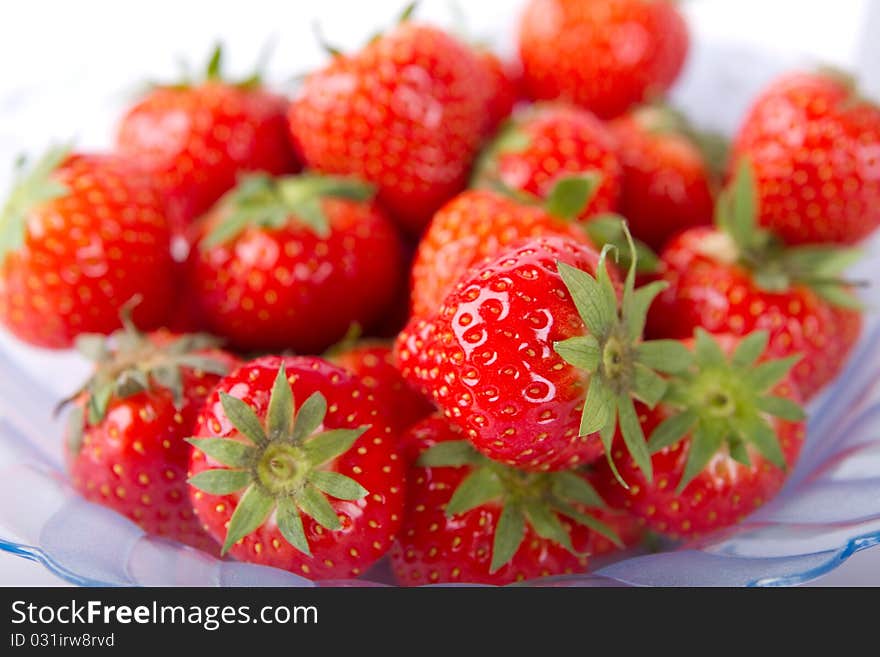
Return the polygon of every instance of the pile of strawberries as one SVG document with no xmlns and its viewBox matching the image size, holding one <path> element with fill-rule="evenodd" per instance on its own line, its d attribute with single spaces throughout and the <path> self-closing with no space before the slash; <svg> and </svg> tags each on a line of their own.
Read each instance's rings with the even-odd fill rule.
<svg viewBox="0 0 880 657">
<path fill-rule="evenodd" d="M 218 49 L 201 81 L 155 87 L 122 117 L 113 153 L 87 154 L 56 148 L 22 174 L 0 216 L 0 320 L 24 342 L 59 350 L 75 345 L 95 362 L 94 374 L 69 400 L 67 451 L 72 482 L 86 498 L 118 510 L 148 531 L 209 551 L 319 579 L 358 578 L 386 554 L 401 585 L 448 582 L 500 583 L 585 571 L 593 558 L 638 543 L 649 530 L 674 539 L 693 538 L 737 522 L 778 492 L 801 449 L 805 432 L 803 404 L 835 378 L 860 334 L 862 309 L 844 272 L 859 255 L 852 247 L 880 225 L 880 114 L 842 74 L 794 72 L 772 83 L 754 103 L 728 153 L 659 101 L 686 61 L 689 31 L 674 2 L 655 0 L 531 0 L 521 18 L 517 66 L 407 14 L 354 55 L 334 51 L 326 67 L 307 76 L 292 101 L 266 90 L 257 76 L 240 82 L 223 80 Z"/>
</svg>

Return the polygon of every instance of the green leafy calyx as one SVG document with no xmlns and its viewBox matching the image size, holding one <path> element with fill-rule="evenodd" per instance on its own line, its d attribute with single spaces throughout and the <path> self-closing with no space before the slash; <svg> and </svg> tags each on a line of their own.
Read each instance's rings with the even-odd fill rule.
<svg viewBox="0 0 880 657">
<path fill-rule="evenodd" d="M 235 438 L 191 438 L 187 441 L 212 459 L 227 467 L 202 471 L 190 478 L 189 483 L 201 491 L 216 495 L 226 495 L 243 491 L 231 518 L 222 550 L 223 555 L 236 543 L 260 527 L 275 512 L 279 531 L 289 544 L 310 557 L 311 551 L 303 528 L 302 513 L 329 531 L 339 530 L 341 523 L 327 496 L 343 500 L 360 500 L 369 492 L 353 479 L 332 470 L 334 460 L 348 451 L 368 427 L 353 429 L 325 429 L 323 425 L 327 411 L 327 401 L 321 393 L 315 391 L 296 410 L 292 390 L 283 364 L 279 369 L 270 396 L 265 422 L 259 419 L 252 408 L 240 399 L 220 392 L 220 401 L 225 414 L 240 435 Z"/>
<path fill-rule="evenodd" d="M 448 518 L 463 514 L 485 504 L 496 503 L 502 507 L 495 529 L 490 569 L 493 573 L 511 561 L 524 539 L 526 527 L 530 526 L 537 535 L 558 544 L 573 554 L 577 554 L 562 519 L 582 525 L 605 536 L 615 543 L 621 545 L 619 537 L 609 526 L 579 509 L 585 507 L 604 509 L 605 503 L 587 480 L 572 471 L 549 473 L 529 473 L 492 461 L 478 453 L 468 441 L 450 441 L 436 444 L 421 454 L 418 463 L 426 467 L 456 467 L 469 466 L 471 470 L 452 495 L 445 509 Z"/>
<path fill-rule="evenodd" d="M 757 331 L 743 338 L 731 355 L 726 355 L 719 343 L 701 328 L 696 330 L 693 350 L 694 358 L 691 367 L 672 376 L 662 406 L 673 411 L 652 433 L 648 447 L 653 454 L 677 442 L 686 436 L 690 436 L 688 458 L 678 490 L 682 491 L 707 465 L 715 454 L 725 446 L 733 460 L 750 466 L 749 449 L 754 449 L 777 467 L 786 468 L 786 462 L 776 433 L 770 421 L 773 417 L 794 422 L 804 420 L 803 408 L 789 398 L 778 396 L 772 392 L 801 357 L 797 356 L 773 360 L 760 359 L 767 347 L 768 335 L 767 331 Z"/>
<path fill-rule="evenodd" d="M 758 225 L 757 194 L 752 166 L 747 159 L 743 159 L 731 184 L 720 196 L 716 208 L 716 222 L 723 234 L 717 239 L 708 241 L 703 248 L 706 254 L 719 260 L 742 265 L 751 271 L 756 284 L 766 291 L 780 293 L 797 284 L 808 286 L 821 297 L 840 307 L 859 309 L 863 307 L 851 290 L 855 284 L 842 278 L 845 270 L 859 260 L 862 254 L 860 250 L 824 244 L 787 247 L 771 233 Z"/>
<path fill-rule="evenodd" d="M 77 452 L 81 444 L 84 419 L 90 425 L 96 425 L 104 419 L 111 400 L 127 398 L 142 392 L 163 388 L 171 392 L 175 403 L 179 408 L 184 402 L 183 371 L 191 370 L 222 375 L 228 372 L 228 362 L 210 354 L 210 350 L 218 348 L 221 342 L 215 337 L 204 334 L 184 334 L 159 344 L 137 329 L 131 319 L 131 303 L 121 310 L 123 328 L 110 335 L 86 334 L 77 337 L 76 346 L 81 354 L 95 363 L 94 373 L 82 387 L 61 403 L 59 407 L 86 396 L 85 414 L 77 405 L 70 416 L 68 438 L 73 453 Z"/>
<path fill-rule="evenodd" d="M 26 222 L 28 214 L 32 209 L 40 205 L 70 194 L 67 186 L 54 179 L 52 175 L 68 156 L 71 149 L 67 146 L 56 146 L 49 149 L 34 165 L 29 171 L 24 171 L 24 160 L 20 161 L 19 171 L 10 194 L 0 213 L 0 264 L 9 253 L 17 250 L 24 246 L 26 233 Z"/>
<path fill-rule="evenodd" d="M 628 451 L 648 480 L 652 480 L 652 465 L 645 438 L 634 403 L 636 399 L 652 409 L 666 393 L 667 381 L 660 375 L 686 370 L 689 366 L 693 356 L 680 342 L 672 340 L 643 341 L 642 336 L 650 304 L 667 285 L 663 282 L 653 282 L 636 290 L 635 281 L 638 259 L 636 248 L 626 224 L 622 224 L 629 252 L 629 265 L 620 300 L 607 270 L 607 256 L 616 250 L 609 244 L 602 249 L 595 276 L 561 262 L 557 263 L 559 273 L 568 290 L 586 329 L 586 334 L 555 343 L 554 348 L 565 361 L 582 371 L 586 380 L 586 392 L 580 425 L 580 435 L 585 436 L 599 432 L 609 463 L 623 486 L 628 485 L 620 478 L 612 458 L 611 445 L 618 426 Z"/>
<path fill-rule="evenodd" d="M 323 206 L 324 199 L 333 198 L 367 202 L 376 193 L 372 186 L 356 179 L 308 174 L 297 176 L 275 178 L 265 175 L 255 175 L 247 178 L 224 198 L 223 216 L 201 243 L 201 248 L 207 249 L 229 241 L 249 227 L 282 228 L 295 221 L 306 226 L 321 238 L 327 237 L 330 232 L 330 225 Z"/>
</svg>

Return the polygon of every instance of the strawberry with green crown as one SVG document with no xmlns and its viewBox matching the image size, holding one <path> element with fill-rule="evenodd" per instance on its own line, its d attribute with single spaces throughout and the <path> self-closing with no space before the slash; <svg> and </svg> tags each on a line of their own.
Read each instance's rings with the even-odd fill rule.
<svg viewBox="0 0 880 657">
<path fill-rule="evenodd" d="M 287 135 L 286 115 L 287 99 L 266 90 L 258 73 L 241 82 L 230 82 L 222 74 L 222 49 L 218 45 L 211 55 L 203 80 L 156 86 L 126 112 L 118 127 L 117 151 L 153 176 L 164 195 L 171 225 L 176 232 L 185 234 L 191 221 L 206 211 L 225 193 L 234 186 L 241 173 L 258 171 L 279 175 L 298 171 L 298 165 Z"/>
<path fill-rule="evenodd" d="M 368 329 L 380 321 L 393 303 L 403 278 L 403 247 L 392 223 L 373 201 L 374 188 L 354 179 L 308 174 L 274 179 L 259 175 L 245 179 L 197 224 L 195 243 L 189 257 L 189 283 L 207 327 L 240 349 L 293 349 L 301 353 L 319 352 L 340 340 L 354 321 Z"/>
<path fill-rule="evenodd" d="M 117 156 L 72 153 L 66 147 L 51 148 L 29 171 L 22 171 L 0 213 L 0 321 L 21 340 L 40 347 L 56 349 L 71 347 L 78 335 L 86 333 L 108 334 L 120 327 L 119 309 L 136 297 L 140 299 L 132 318 L 141 329 L 155 329 L 165 322 L 174 288 L 175 265 L 170 252 L 171 234 L 161 198 L 151 179 Z"/>
<path fill-rule="evenodd" d="M 80 351 L 95 362 L 95 369 L 88 381 L 67 403 L 72 403 L 65 442 L 68 467 L 74 487 L 88 500 L 99 503 L 124 515 L 148 532 L 216 553 L 218 546 L 202 528 L 194 514 L 189 498 L 186 480 L 190 449 L 185 439 L 189 436 L 202 403 L 222 376 L 238 365 L 238 359 L 219 348 L 217 339 L 201 334 L 172 334 L 164 330 L 142 335 L 133 325 L 126 310 L 123 314 L 125 327 L 108 338 L 100 335 L 81 335 L 76 342 Z"/>
<path fill-rule="evenodd" d="M 433 416 L 412 427 L 405 438 L 411 450 L 420 455 L 410 468 L 407 509 L 400 535 L 391 552 L 391 564 L 399 583 L 409 586 L 442 583 L 471 583 L 504 584 L 542 577 L 583 572 L 594 549 L 609 542 L 620 546 L 620 537 L 600 518 L 613 516 L 583 473 L 568 471 L 549 473 L 528 473 L 490 460 L 476 451 L 457 427 L 441 416 Z"/>
<path fill-rule="evenodd" d="M 564 104 L 545 104 L 530 107 L 514 116 L 484 151 L 477 163 L 473 179 L 475 186 L 493 188 L 500 186 L 525 192 L 539 198 L 548 198 L 561 178 L 589 173 L 596 174 L 598 183 L 588 203 L 577 217 L 584 222 L 597 214 L 612 212 L 617 208 L 621 187 L 621 167 L 616 151 L 615 140 L 608 127 L 588 111 Z"/>
<path fill-rule="evenodd" d="M 346 371 L 319 358 L 266 356 L 245 364 L 222 379 L 200 411 L 190 443 L 194 446 L 190 463 L 191 503 L 208 533 L 222 543 L 222 552 L 244 561 L 281 568 L 314 580 L 357 577 L 384 555 L 394 541 L 403 516 L 405 489 L 405 466 L 397 448 L 398 439 L 371 393 Z"/>
<path fill-rule="evenodd" d="M 666 283 L 657 282 L 635 289 L 637 259 L 629 233 L 631 261 L 622 289 L 605 261 L 614 248 L 607 245 L 601 254 L 565 236 L 540 237 L 507 247 L 495 258 L 469 271 L 447 298 L 437 317 L 419 320 L 399 337 L 397 353 L 404 374 L 431 392 L 438 406 L 484 455 L 511 466 L 536 471 L 562 470 L 590 462 L 608 453 L 618 421 L 628 448 L 650 480 L 652 468 L 633 400 L 653 406 L 664 396 L 666 381 L 658 372 L 676 372 L 684 347 L 676 341 L 643 341 L 642 334 L 648 307 Z"/>
<path fill-rule="evenodd" d="M 652 306 L 649 314 L 648 333 L 651 337 L 687 339 L 697 326 L 713 333 L 730 333 L 742 337 L 756 330 L 767 330 L 769 334 L 769 353 L 776 358 L 797 354 L 802 356 L 791 375 L 805 400 L 812 398 L 839 373 L 860 334 L 862 325 L 861 307 L 842 273 L 861 256 L 858 251 L 829 244 L 808 244 L 786 248 L 777 237 L 757 226 L 761 210 L 757 205 L 753 168 L 744 160 L 735 179 L 719 201 L 716 227 L 695 228 L 684 232 L 670 242 L 662 254 L 660 269 L 668 287 Z"/>
<path fill-rule="evenodd" d="M 667 392 L 655 409 L 639 408 L 651 455 L 653 481 L 648 481 L 633 460 L 625 456 L 622 438 L 617 436 L 614 457 L 619 469 L 619 477 L 605 464 L 600 465 L 594 481 L 605 499 L 638 515 L 651 529 L 676 538 L 693 538 L 736 523 L 776 495 L 798 458 L 805 436 L 804 412 L 799 405 L 800 398 L 790 373 L 799 356 L 773 358 L 767 353 L 768 333 L 760 330 L 743 337 L 726 334 L 713 336 L 698 328 L 694 339 L 687 341 L 689 358 L 685 369 L 670 378 Z"/>
</svg>

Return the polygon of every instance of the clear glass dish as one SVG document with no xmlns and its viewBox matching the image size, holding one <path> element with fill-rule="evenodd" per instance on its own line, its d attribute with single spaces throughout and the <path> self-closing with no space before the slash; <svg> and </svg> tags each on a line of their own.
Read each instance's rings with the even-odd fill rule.
<svg viewBox="0 0 880 657">
<path fill-rule="evenodd" d="M 802 584 L 835 568 L 855 552 L 880 544 L 880 328 L 871 315 L 859 345 L 837 383 L 811 405 L 808 438 L 801 459 L 781 494 L 738 526 L 694 544 L 655 554 L 625 555 L 587 575 L 539 580 L 541 585 L 574 586 L 657 585 L 769 586 Z M 0 501 L 0 549 L 39 562 L 63 579 L 79 585 L 314 586 L 312 582 L 281 570 L 217 559 L 181 545 L 148 536 L 122 516 L 80 499 L 67 483 L 59 449 L 64 419 L 52 417 L 54 403 L 75 387 L 87 368 L 75 356 L 30 350 L 0 334 Z M 805 62 L 697 44 L 689 67 L 674 100 L 704 126 L 731 131 L 757 89 L 778 72 Z M 866 246 L 867 256 L 853 277 L 875 282 L 880 272 L 880 239 Z M 387 583 L 392 580 L 384 563 L 356 582 L 332 582 L 361 586 Z M 875 285 L 865 290 L 864 299 L 873 310 L 880 306 L 880 292 Z"/>
</svg>

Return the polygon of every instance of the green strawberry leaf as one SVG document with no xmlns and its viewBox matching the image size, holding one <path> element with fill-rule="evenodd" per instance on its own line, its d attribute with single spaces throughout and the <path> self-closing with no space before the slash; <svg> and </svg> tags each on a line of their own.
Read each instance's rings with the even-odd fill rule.
<svg viewBox="0 0 880 657">
<path fill-rule="evenodd" d="M 317 431 L 323 423 L 327 412 L 327 405 L 326 398 L 319 392 L 315 392 L 307 398 L 298 411 L 296 415 L 296 420 L 293 428 L 292 441 L 297 444 L 300 443 Z"/>
<path fill-rule="evenodd" d="M 304 554 L 308 556 L 312 555 L 304 530 L 302 520 L 298 509 L 294 501 L 289 497 L 283 497 L 278 503 L 276 517 L 279 530 L 287 542 Z"/>
<path fill-rule="evenodd" d="M 314 485 L 306 485 L 296 497 L 296 502 L 299 508 L 306 514 L 327 530 L 333 531 L 341 528 L 341 523 L 337 514 L 324 495 Z"/>
<path fill-rule="evenodd" d="M 366 431 L 368 427 L 361 427 L 357 429 L 332 429 L 313 436 L 312 438 L 302 444 L 303 449 L 310 463 L 315 467 L 322 465 L 336 458 L 349 451 L 358 438 Z"/>
<path fill-rule="evenodd" d="M 598 341 L 593 335 L 571 337 L 566 340 L 554 343 L 554 350 L 568 363 L 587 372 L 593 373 L 597 370 L 601 356 Z"/>
<path fill-rule="evenodd" d="M 525 518 L 521 508 L 516 505 L 505 505 L 497 521 L 493 543 L 490 573 L 495 573 L 512 559 L 521 544 L 525 534 Z"/>
<path fill-rule="evenodd" d="M 340 500 L 349 500 L 349 501 L 362 499 L 368 495 L 368 491 L 352 478 L 346 476 L 336 472 L 319 470 L 310 472 L 308 480 L 319 490 Z"/>
<path fill-rule="evenodd" d="M 502 484 L 495 472 L 490 468 L 483 467 L 475 469 L 460 483 L 447 504 L 445 512 L 448 517 L 464 513 L 493 500 L 501 497 L 504 491 Z"/>
<path fill-rule="evenodd" d="M 696 412 L 687 409 L 686 411 L 672 415 L 661 422 L 653 431 L 649 441 L 648 448 L 651 453 L 656 453 L 663 449 L 676 443 L 689 433 L 698 420 Z"/>
<path fill-rule="evenodd" d="M 279 369 L 274 380 L 267 411 L 267 433 L 270 441 L 285 439 L 290 435 L 294 412 L 294 399 L 284 364 L 282 364 Z"/>
<path fill-rule="evenodd" d="M 258 486 L 252 484 L 241 497 L 230 519 L 226 537 L 220 553 L 225 555 L 232 546 L 265 523 L 275 506 L 275 500 Z"/>
<path fill-rule="evenodd" d="M 247 471 L 235 470 L 214 469 L 201 472 L 189 478 L 188 483 L 199 490 L 214 495 L 225 495 L 237 492 L 248 486 L 252 479 L 251 473 Z"/>
<path fill-rule="evenodd" d="M 563 500 L 568 500 L 591 507 L 602 508 L 606 507 L 605 503 L 590 483 L 583 478 L 569 471 L 561 471 L 553 475 L 553 479 L 552 488 L 554 495 Z"/>
<path fill-rule="evenodd" d="M 764 412 L 787 421 L 794 422 L 802 421 L 807 418 L 804 410 L 798 404 L 787 398 L 769 395 L 758 399 L 757 404 L 759 409 Z"/>
<path fill-rule="evenodd" d="M 587 172 L 580 175 L 571 175 L 563 177 L 557 180 L 547 197 L 544 206 L 549 215 L 568 220 L 573 220 L 579 217 L 594 196 L 601 182 L 601 175 L 595 172 Z"/>
<path fill-rule="evenodd" d="M 459 467 L 467 465 L 475 465 L 483 463 L 485 458 L 478 453 L 470 442 L 466 440 L 459 441 L 448 441 L 435 444 L 420 454 L 416 464 L 425 467 Z"/>
<path fill-rule="evenodd" d="M 237 441 L 225 438 L 187 438 L 186 441 L 216 461 L 224 465 L 235 468 L 248 468 L 255 462 L 257 455 L 257 450 L 253 447 Z"/>
<path fill-rule="evenodd" d="M 219 395 L 224 413 L 236 429 L 258 447 L 264 447 L 269 442 L 262 425 L 251 407 L 241 400 L 221 391 Z"/>
<path fill-rule="evenodd" d="M 529 501 L 524 506 L 525 515 L 534 532 L 539 536 L 545 539 L 550 540 L 562 546 L 570 552 L 575 553 L 570 537 L 557 516 L 547 505 L 536 501 Z"/>
<path fill-rule="evenodd" d="M 649 368 L 668 374 L 675 374 L 688 370 L 694 362 L 694 354 L 683 344 L 677 340 L 652 340 L 643 342 L 636 347 L 637 362 Z"/>
</svg>

